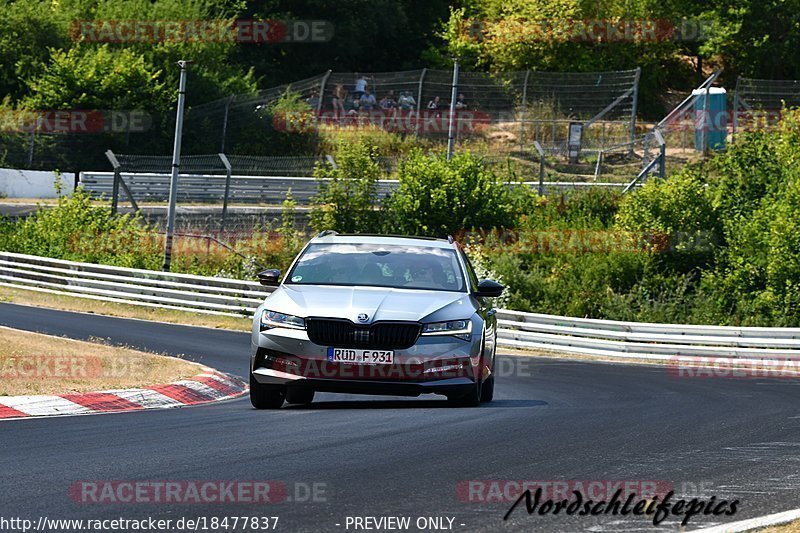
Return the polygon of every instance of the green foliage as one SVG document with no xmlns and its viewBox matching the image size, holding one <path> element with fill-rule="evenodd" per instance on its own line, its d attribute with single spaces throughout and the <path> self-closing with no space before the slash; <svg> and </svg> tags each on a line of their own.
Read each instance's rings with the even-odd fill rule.
<svg viewBox="0 0 800 533">
<path fill-rule="evenodd" d="M 169 96 L 163 83 L 158 82 L 161 71 L 150 71 L 143 57 L 126 48 L 117 53 L 112 51 L 108 45 L 98 47 L 75 47 L 67 51 L 52 50 L 51 60 L 39 77 L 29 81 L 31 95 L 23 101 L 23 106 L 29 109 L 120 109 L 129 110 L 138 109 L 161 110 L 168 108 Z"/>
<path fill-rule="evenodd" d="M 78 187 L 71 197 L 61 196 L 54 208 L 42 207 L 34 214 L 15 224 L 8 223 L 2 229 L 3 249 L 15 252 L 63 259 L 102 263 L 129 267 L 159 269 L 157 243 L 152 230 L 146 227 L 139 218 L 127 215 L 111 217 L 110 208 L 93 205 L 89 194 Z"/>
<path fill-rule="evenodd" d="M 38 77 L 49 58 L 52 50 L 64 49 L 68 44 L 66 32 L 67 18 L 55 8 L 52 2 L 40 0 L 1 0 L 0 7 L 3 15 L 0 19 L 0 98 L 8 96 L 15 101 L 27 93 L 26 81 Z"/>
<path fill-rule="evenodd" d="M 432 143 L 428 140 L 411 135 L 388 131 L 380 126 L 366 124 L 355 127 L 346 127 L 322 125 L 320 129 L 320 152 L 324 154 L 337 155 L 339 148 L 348 144 L 364 144 L 375 147 L 379 154 L 386 157 L 406 155 L 418 149 L 424 149 L 430 147 Z"/>
<path fill-rule="evenodd" d="M 426 155 L 417 150 L 400 162 L 397 173 L 399 187 L 387 201 L 389 226 L 393 233 L 416 235 L 443 236 L 474 228 L 486 229 L 508 227 L 514 224 L 508 191 L 485 166 L 481 159 L 469 153 L 456 154 L 449 162 L 443 155 Z"/>
<path fill-rule="evenodd" d="M 660 233 L 668 235 L 692 235 L 703 233 L 710 237 L 717 237 L 720 232 L 720 223 L 717 211 L 714 207 L 712 197 L 707 185 L 707 171 L 700 167 L 690 166 L 666 180 L 652 179 L 640 190 L 630 196 L 621 204 L 617 219 L 617 225 L 621 230 Z"/>
<path fill-rule="evenodd" d="M 379 212 L 375 210 L 374 203 L 378 180 L 383 176 L 383 172 L 377 160 L 378 154 L 377 149 L 368 145 L 347 143 L 341 146 L 337 152 L 336 167 L 327 162 L 316 167 L 314 174 L 319 181 L 319 193 L 314 197 L 309 224 L 316 232 L 328 229 L 346 233 L 361 232 L 377 232 L 381 225 Z"/>
<path fill-rule="evenodd" d="M 601 188 L 590 188 L 555 194 L 545 197 L 539 197 L 535 191 L 519 187 L 512 189 L 511 193 L 516 209 L 520 216 L 519 227 L 523 230 L 528 229 L 547 230 L 556 228 L 571 229 L 603 229 L 609 227 L 617 211 L 620 197 L 618 192 Z"/>
<path fill-rule="evenodd" d="M 468 3 L 466 7 L 452 10 L 442 34 L 446 43 L 445 55 L 462 57 L 465 66 L 495 72 L 527 70 L 569 72 L 586 72 L 642 68 L 639 99 L 640 112 L 658 117 L 663 111 L 660 101 L 665 85 L 683 85 L 691 76 L 691 70 L 678 57 L 686 51 L 681 43 L 667 39 L 645 39 L 593 40 L 575 37 L 581 35 L 581 21 L 597 20 L 610 23 L 619 20 L 676 20 L 690 15 L 664 2 L 646 1 L 633 4 L 622 0 L 598 3 L 575 0 L 537 0 L 529 1 L 482 0 Z M 482 32 L 477 30 L 472 21 L 485 21 Z"/>
<path fill-rule="evenodd" d="M 314 110 L 302 99 L 300 94 L 287 89 L 276 101 L 260 108 L 245 122 L 239 121 L 235 130 L 230 132 L 228 145 L 234 153 L 259 155 L 313 154 L 317 152 L 319 137 L 314 122 Z"/>
<path fill-rule="evenodd" d="M 800 10 L 797 1 L 769 0 L 716 0 L 704 15 L 713 21 L 708 41 L 701 48 L 707 55 L 720 57 L 723 61 L 726 69 L 744 76 L 767 79 L 797 79 L 800 74 L 800 59 L 795 52 L 800 46 Z"/>
</svg>

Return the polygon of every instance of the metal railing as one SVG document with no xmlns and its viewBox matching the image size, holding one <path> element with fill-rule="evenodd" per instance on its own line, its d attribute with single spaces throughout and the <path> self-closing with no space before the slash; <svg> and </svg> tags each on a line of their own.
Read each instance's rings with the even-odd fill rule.
<svg viewBox="0 0 800 533">
<path fill-rule="evenodd" d="M 738 327 L 642 323 L 567 317 L 507 310 L 498 310 L 498 342 L 502 346 L 608 357 L 662 360 L 685 357 L 733 358 L 742 361 L 800 358 L 800 328 Z M 178 274 L 84 263 L 0 251 L 0 285 L 15 288 L 133 305 L 164 308 L 218 315 L 249 317 L 272 289 L 254 282 L 231 279 Z"/>
<path fill-rule="evenodd" d="M 320 180 L 310 177 L 282 176 L 239 176 L 235 175 L 230 177 L 228 202 L 233 203 L 253 203 L 271 205 L 279 205 L 285 200 L 287 191 L 291 189 L 294 200 L 300 205 L 310 205 L 312 197 L 317 194 Z M 180 176 L 178 195 L 179 202 L 220 204 L 225 198 L 226 176 L 193 174 Z M 168 174 L 146 173 L 121 173 L 120 183 L 124 182 L 138 202 L 163 202 L 168 198 L 170 178 Z M 112 197 L 115 178 L 113 172 L 81 172 L 79 182 L 93 197 Z M 602 186 L 621 188 L 625 187 L 626 183 L 596 183 L 588 182 L 544 181 L 540 184 L 544 190 Z M 394 191 L 398 185 L 398 180 L 387 179 L 378 181 L 376 195 L 381 198 Z M 521 182 L 520 184 L 539 189 L 539 181 Z"/>
</svg>

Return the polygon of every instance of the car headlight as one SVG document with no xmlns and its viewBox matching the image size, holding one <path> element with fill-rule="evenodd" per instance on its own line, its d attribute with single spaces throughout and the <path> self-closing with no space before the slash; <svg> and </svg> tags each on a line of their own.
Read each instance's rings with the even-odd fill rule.
<svg viewBox="0 0 800 533">
<path fill-rule="evenodd" d="M 456 320 L 454 321 L 440 322 L 425 324 L 424 323 L 421 335 L 444 335 L 455 336 L 464 340 L 470 340 L 470 336 L 472 329 L 472 322 L 469 320 Z"/>
<path fill-rule="evenodd" d="M 305 322 L 303 318 L 265 309 L 261 312 L 260 323 L 260 327 L 261 331 L 268 329 L 278 327 L 296 329 L 305 329 Z"/>
</svg>

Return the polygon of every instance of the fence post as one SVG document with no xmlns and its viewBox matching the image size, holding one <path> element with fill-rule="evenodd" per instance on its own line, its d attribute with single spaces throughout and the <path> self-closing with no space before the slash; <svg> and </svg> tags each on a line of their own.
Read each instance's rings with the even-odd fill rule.
<svg viewBox="0 0 800 533">
<path fill-rule="evenodd" d="M 520 151 L 523 152 L 524 150 L 525 124 L 526 111 L 527 97 L 527 89 L 530 72 L 530 70 L 526 70 L 525 78 L 524 79 L 522 96 L 521 115 L 520 120 L 521 124 L 520 129 Z"/>
<path fill-rule="evenodd" d="M 733 128 L 732 132 L 731 141 L 733 144 L 735 141 L 738 123 L 738 119 L 740 99 L 739 92 L 740 94 L 740 82 L 741 76 L 738 76 L 736 82 L 734 95 L 733 114 Z"/>
<path fill-rule="evenodd" d="M 545 153 L 541 145 L 538 141 L 534 141 L 534 147 L 538 153 L 540 162 L 539 167 L 539 175 L 538 192 L 539 196 L 544 196 L 544 184 L 545 162 Z"/>
<path fill-rule="evenodd" d="M 320 83 L 320 88 L 319 99 L 317 105 L 316 113 L 318 118 L 319 118 L 322 108 L 324 97 L 325 90 L 327 82 L 332 72 L 333 71 L 329 69 L 324 75 Z"/>
<path fill-rule="evenodd" d="M 447 156 L 446 158 L 449 162 L 452 158 L 454 146 L 454 124 L 456 107 L 459 65 L 459 59 L 455 57 L 454 61 L 451 93 L 450 112 L 448 137 Z"/>
<path fill-rule="evenodd" d="M 659 177 L 664 179 L 665 175 L 665 168 L 666 146 L 665 140 L 662 135 L 660 131 L 657 129 L 653 131 L 659 146 Z"/>
<path fill-rule="evenodd" d="M 630 153 L 633 154 L 634 150 L 634 146 L 633 144 L 635 136 L 636 117 L 638 98 L 638 89 L 641 71 L 641 67 L 637 67 L 636 70 L 634 82 L 634 89 L 632 97 L 632 106 L 629 137 L 630 144 Z"/>
<path fill-rule="evenodd" d="M 226 169 L 226 176 L 224 193 L 222 213 L 220 228 L 222 234 L 225 230 L 226 217 L 227 213 L 230 189 L 230 185 L 232 172 L 232 167 L 228 159 L 224 153 L 219 153 L 218 156 L 222 162 Z"/>
<path fill-rule="evenodd" d="M 235 95 L 231 95 L 227 100 L 225 106 L 223 123 L 221 140 L 221 144 L 220 151 L 223 152 L 225 151 L 225 146 L 227 127 L 230 106 Z"/>
<path fill-rule="evenodd" d="M 172 247 L 176 213 L 177 192 L 178 186 L 182 132 L 183 126 L 186 85 L 187 66 L 188 62 L 184 60 L 180 60 L 178 64 L 181 70 L 180 74 L 175 135 L 172 160 L 170 188 L 167 221 L 167 226 L 163 267 L 164 271 L 169 272 L 171 265 Z"/>
<path fill-rule="evenodd" d="M 602 163 L 603 155 L 604 152 L 601 150 L 599 151 L 598 152 L 598 157 L 595 170 L 594 177 L 594 182 L 597 182 L 598 177 L 601 171 L 601 167 Z"/>
<path fill-rule="evenodd" d="M 119 184 L 121 179 L 120 172 L 120 165 L 113 151 L 109 149 L 105 153 L 106 157 L 112 165 L 114 173 L 112 192 L 112 200 L 111 211 L 112 215 L 117 214 L 119 193 Z"/>
<path fill-rule="evenodd" d="M 31 130 L 29 147 L 28 156 L 28 169 L 32 168 L 33 164 L 34 149 L 35 141 L 35 128 Z"/>
<path fill-rule="evenodd" d="M 422 95 L 424 79 L 428 68 L 423 68 L 420 77 L 418 84 L 417 112 L 417 121 L 415 129 L 415 138 L 418 138 L 420 124 L 421 118 L 421 113 L 420 113 L 422 101 Z"/>
<path fill-rule="evenodd" d="M 710 82 L 705 89 L 702 115 L 701 138 L 701 143 L 702 157 L 706 158 L 708 154 L 708 136 L 706 130 L 708 127 L 708 120 L 710 117 L 709 108 L 708 110 L 710 88 L 712 84 Z"/>
</svg>

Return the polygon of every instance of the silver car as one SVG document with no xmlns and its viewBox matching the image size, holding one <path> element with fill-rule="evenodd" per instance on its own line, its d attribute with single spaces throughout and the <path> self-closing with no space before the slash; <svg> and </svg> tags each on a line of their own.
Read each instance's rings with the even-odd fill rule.
<svg viewBox="0 0 800 533">
<path fill-rule="evenodd" d="M 260 283 L 277 287 L 258 309 L 253 320 L 250 377 L 250 398 L 254 408 L 280 408 L 284 402 L 304 404 L 312 402 L 316 391 L 328 392 L 416 396 L 427 392 L 444 395 L 453 406 L 476 406 L 493 398 L 496 343 L 496 317 L 490 298 L 501 295 L 504 286 L 490 280 L 479 281 L 463 249 L 452 240 L 392 236 L 342 235 L 327 230 L 311 240 L 296 257 L 281 283 L 279 270 L 266 270 L 259 274 Z"/>
</svg>

